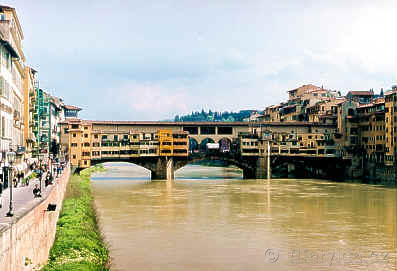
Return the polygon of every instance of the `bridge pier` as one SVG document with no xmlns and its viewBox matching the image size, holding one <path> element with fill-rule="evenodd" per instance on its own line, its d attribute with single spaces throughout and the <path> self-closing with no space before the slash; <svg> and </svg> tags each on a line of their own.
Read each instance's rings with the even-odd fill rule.
<svg viewBox="0 0 397 271">
<path fill-rule="evenodd" d="M 292 163 L 288 162 L 288 178 L 292 178 L 295 177 L 295 173 L 296 167 L 294 163 Z"/>
<path fill-rule="evenodd" d="M 258 157 L 254 163 L 249 167 L 247 167 L 243 168 L 243 178 L 246 179 L 267 179 L 267 177 L 268 171 L 267 173 L 268 165 L 268 157 Z M 271 177 L 271 173 L 270 171 L 270 175 Z"/>
<path fill-rule="evenodd" d="M 175 173 L 174 166 L 174 161 L 172 157 L 159 157 L 158 159 L 154 170 L 151 170 L 151 179 L 154 180 L 173 180 L 174 178 L 174 171 Z"/>
</svg>

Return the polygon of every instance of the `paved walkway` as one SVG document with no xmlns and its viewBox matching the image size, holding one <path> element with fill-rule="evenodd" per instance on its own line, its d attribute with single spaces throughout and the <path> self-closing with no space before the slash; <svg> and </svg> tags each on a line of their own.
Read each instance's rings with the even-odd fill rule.
<svg viewBox="0 0 397 271">
<path fill-rule="evenodd" d="M 29 181 L 29 186 L 23 186 L 15 188 L 12 188 L 13 196 L 13 209 L 14 217 L 6 217 L 6 213 L 8 213 L 9 209 L 10 188 L 3 190 L 2 197 L 2 208 L 0 208 L 0 224 L 8 224 L 15 220 L 16 218 L 21 217 L 28 211 L 32 209 L 46 198 L 54 187 L 54 185 L 49 185 L 45 187 L 45 175 L 43 175 L 42 182 L 42 198 L 34 198 L 33 191 L 35 184 L 38 184 L 40 188 L 40 181 L 36 178 Z M 54 178 L 54 183 L 58 181 L 58 178 Z"/>
</svg>

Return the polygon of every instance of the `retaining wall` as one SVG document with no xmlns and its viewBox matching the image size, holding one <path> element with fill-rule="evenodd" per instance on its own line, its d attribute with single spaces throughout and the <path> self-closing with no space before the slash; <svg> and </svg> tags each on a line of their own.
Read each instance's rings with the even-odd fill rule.
<svg viewBox="0 0 397 271">
<path fill-rule="evenodd" d="M 56 226 L 70 174 L 70 166 L 68 165 L 59 179 L 51 188 L 50 193 L 43 195 L 42 199 L 38 201 L 37 205 L 33 206 L 30 210 L 20 210 L 15 212 L 9 223 L 0 225 L 0 271 L 17 271 L 38 270 L 45 265 L 48 259 L 49 251 L 54 241 L 56 232 Z M 48 204 L 56 204 L 56 211 L 47 211 Z"/>
</svg>

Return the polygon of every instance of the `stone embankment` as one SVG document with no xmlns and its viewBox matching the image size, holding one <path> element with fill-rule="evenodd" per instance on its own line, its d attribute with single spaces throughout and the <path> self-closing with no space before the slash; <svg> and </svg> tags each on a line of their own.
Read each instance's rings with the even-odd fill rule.
<svg viewBox="0 0 397 271">
<path fill-rule="evenodd" d="M 54 184 L 46 188 L 42 193 L 43 197 L 34 199 L 31 191 L 26 191 L 30 193 L 21 194 L 25 201 L 23 207 L 15 208 L 14 216 L 10 218 L 0 217 L 0 271 L 15 271 L 38 270 L 47 262 L 50 249 L 54 242 L 56 231 L 56 226 L 60 212 L 70 174 L 70 166 L 68 165 L 61 176 L 56 180 Z M 51 205 L 56 205 L 55 210 L 51 210 Z"/>
</svg>

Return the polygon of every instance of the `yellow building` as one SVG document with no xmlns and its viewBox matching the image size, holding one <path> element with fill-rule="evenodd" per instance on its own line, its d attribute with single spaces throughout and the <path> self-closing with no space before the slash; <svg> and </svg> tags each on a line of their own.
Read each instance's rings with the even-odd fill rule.
<svg viewBox="0 0 397 271">
<path fill-rule="evenodd" d="M 77 119 L 70 119 L 61 123 L 61 144 L 66 153 L 70 153 L 70 159 L 72 166 L 83 168 L 90 167 L 93 160 L 102 161 L 127 161 L 131 158 L 144 157 L 173 156 L 188 156 L 189 144 L 188 132 L 182 131 L 175 131 L 170 129 L 160 130 L 156 132 L 151 132 L 128 130 L 113 130 L 111 126 L 107 129 L 93 129 L 93 124 L 89 121 L 84 121 Z"/>
<path fill-rule="evenodd" d="M 158 134 L 159 142 L 159 155 L 162 156 L 172 156 L 173 154 L 173 141 L 172 130 L 165 129 L 163 130 L 159 130 Z"/>
<path fill-rule="evenodd" d="M 189 143 L 188 132 L 182 131 L 173 131 L 172 135 L 173 137 L 173 152 L 174 156 L 186 156 L 188 155 L 189 147 Z"/>
<path fill-rule="evenodd" d="M 370 161 L 381 163 L 384 161 L 385 147 L 386 130 L 385 123 L 385 101 L 382 97 L 373 102 L 368 104 L 361 105 L 357 107 L 357 111 L 359 124 L 359 130 L 360 134 L 359 139 L 359 145 L 365 150 L 366 154 L 366 158 Z"/>
<path fill-rule="evenodd" d="M 386 131 L 385 135 L 386 137 L 385 141 L 386 145 L 385 152 L 385 165 L 390 166 L 395 166 L 396 159 L 397 145 L 397 89 L 395 86 L 394 89 L 385 93 L 385 117 Z"/>
<path fill-rule="evenodd" d="M 35 86 L 36 80 L 35 76 L 36 72 L 32 67 L 25 66 L 24 71 L 25 75 L 24 82 L 24 112 L 23 110 L 24 118 L 24 134 L 25 158 L 31 158 L 32 152 L 33 143 L 35 139 L 33 132 L 33 128 L 34 124 L 33 114 L 35 109 L 36 99 L 36 95 Z"/>
</svg>

